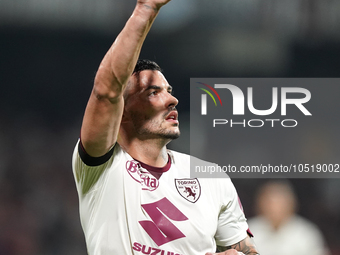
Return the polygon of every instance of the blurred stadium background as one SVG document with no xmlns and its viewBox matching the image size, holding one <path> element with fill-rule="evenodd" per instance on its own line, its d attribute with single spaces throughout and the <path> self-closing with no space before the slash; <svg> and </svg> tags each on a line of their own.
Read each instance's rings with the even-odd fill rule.
<svg viewBox="0 0 340 255">
<path fill-rule="evenodd" d="M 87 254 L 78 214 L 78 200 L 71 170 L 71 155 L 78 136 L 82 117 L 92 86 L 94 75 L 101 59 L 121 29 L 134 8 L 135 0 L 0 0 L 0 79 L 1 85 L 0 120 L 0 255 L 76 255 Z M 171 147 L 188 153 L 189 77 L 338 77 L 340 72 L 340 1 L 332 0 L 173 0 L 160 14 L 143 48 L 141 57 L 155 60 L 162 66 L 169 81 L 175 88 L 175 95 L 180 99 L 179 110 L 183 136 L 173 143 Z M 340 255 L 340 179 L 292 179 L 300 203 L 298 212 L 319 226 L 333 255 Z M 306 149 L 317 148 L 315 153 L 337 158 L 339 149 L 328 146 L 330 140 L 339 139 L 338 130 L 340 123 L 337 113 L 339 105 L 335 94 L 334 100 L 317 103 L 328 103 L 334 112 L 332 132 L 323 132 L 316 128 L 306 131 L 306 144 L 296 145 Z M 254 215 L 254 192 L 262 180 L 238 179 L 234 180 L 248 217 Z M 277 137 L 277 143 L 286 138 Z"/>
</svg>

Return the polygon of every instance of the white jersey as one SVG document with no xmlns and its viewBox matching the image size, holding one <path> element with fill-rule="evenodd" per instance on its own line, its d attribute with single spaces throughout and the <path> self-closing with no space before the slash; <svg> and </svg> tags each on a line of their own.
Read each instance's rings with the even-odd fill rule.
<svg viewBox="0 0 340 255">
<path fill-rule="evenodd" d="M 138 255 L 142 254 L 157 255 L 203 255 L 207 252 L 215 252 L 216 245 L 223 246 L 228 246 L 236 243 L 246 238 L 248 226 L 235 189 L 229 178 L 219 179 L 190 179 L 190 156 L 169 150 L 169 163 L 163 168 L 156 168 L 148 166 L 135 160 L 117 144 L 108 154 L 98 158 L 93 158 L 86 154 L 79 142 L 75 149 L 73 157 L 73 170 L 79 197 L 81 222 L 85 236 L 88 251 L 89 255 L 114 255 L 118 254 L 127 255 L 131 254 Z"/>
</svg>

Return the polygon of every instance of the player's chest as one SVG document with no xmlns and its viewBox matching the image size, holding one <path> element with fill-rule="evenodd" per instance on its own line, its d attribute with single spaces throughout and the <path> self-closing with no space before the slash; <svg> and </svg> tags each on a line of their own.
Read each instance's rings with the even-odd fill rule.
<svg viewBox="0 0 340 255">
<path fill-rule="evenodd" d="M 218 205 L 209 199 L 205 192 L 205 187 L 198 179 L 184 178 L 162 178 L 158 179 L 146 174 L 140 177 L 139 188 L 136 180 L 125 182 L 134 187 L 126 190 L 133 198 L 129 199 L 126 203 L 128 215 L 133 234 L 131 238 L 135 251 L 143 251 L 147 253 L 148 249 L 161 249 L 171 251 L 176 251 L 175 248 L 181 251 L 185 250 L 184 246 L 197 247 L 201 245 L 205 247 L 212 245 L 212 241 L 217 228 L 218 210 Z"/>
<path fill-rule="evenodd" d="M 215 200 L 211 199 L 211 194 L 207 191 L 207 187 L 198 179 L 185 176 L 175 176 L 171 173 L 164 173 L 159 179 L 143 169 L 131 169 L 125 176 L 125 193 L 128 198 L 126 204 L 127 206 L 131 206 L 134 216 L 139 225 L 141 225 L 145 231 L 152 233 L 158 232 L 155 229 L 161 229 L 173 233 L 172 236 L 180 236 L 186 232 L 201 232 L 205 234 L 214 234 L 216 230 L 219 207 Z"/>
</svg>

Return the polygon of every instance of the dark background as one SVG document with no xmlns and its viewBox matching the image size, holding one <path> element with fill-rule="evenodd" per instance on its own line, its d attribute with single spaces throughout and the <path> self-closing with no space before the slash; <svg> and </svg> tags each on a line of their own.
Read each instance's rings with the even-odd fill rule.
<svg viewBox="0 0 340 255">
<path fill-rule="evenodd" d="M 102 58 L 132 12 L 135 1 L 101 0 L 57 0 L 53 1 L 35 0 L 0 0 L 0 80 L 1 84 L 0 113 L 0 254 L 13 255 L 46 254 L 50 255 L 87 254 L 78 214 L 78 201 L 71 169 L 71 155 L 79 134 L 82 116 L 90 93 L 95 72 Z M 171 148 L 189 153 L 189 115 L 189 86 L 191 77 L 338 77 L 340 68 L 340 4 L 334 0 L 262 0 L 256 1 L 236 0 L 221 1 L 213 0 L 173 0 L 169 5 L 163 8 L 145 43 L 141 57 L 157 61 L 162 67 L 180 102 L 179 107 L 182 136 L 172 144 Z M 340 224 L 340 202 L 339 195 L 340 179 L 292 179 L 299 201 L 299 213 L 317 224 L 322 231 L 333 255 L 340 254 L 339 230 Z M 319 133 L 318 129 L 314 132 L 306 131 L 306 143 L 320 153 L 335 153 L 327 145 L 327 140 L 339 137 L 336 94 L 329 105 L 334 112 L 333 119 L 335 126 L 326 136 Z M 234 179 L 248 218 L 254 215 L 254 192 L 263 180 L 245 179 Z M 273 146 L 282 142 L 284 138 L 278 136 Z"/>
</svg>

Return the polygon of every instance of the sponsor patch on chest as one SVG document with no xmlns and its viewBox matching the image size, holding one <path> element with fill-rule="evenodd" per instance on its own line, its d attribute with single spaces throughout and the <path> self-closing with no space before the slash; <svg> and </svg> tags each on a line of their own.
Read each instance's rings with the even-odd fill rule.
<svg viewBox="0 0 340 255">
<path fill-rule="evenodd" d="M 201 194 L 201 187 L 198 179 L 197 178 L 191 179 L 186 179 L 175 179 L 175 184 L 176 188 L 180 195 L 188 201 L 194 203 L 198 200 Z"/>
<path fill-rule="evenodd" d="M 134 160 L 130 160 L 126 162 L 126 169 L 127 171 L 133 179 L 141 184 L 143 190 L 146 190 L 153 191 L 157 189 L 159 185 L 159 181 L 151 174 L 146 170 L 140 166 L 139 162 L 138 162 Z"/>
</svg>

